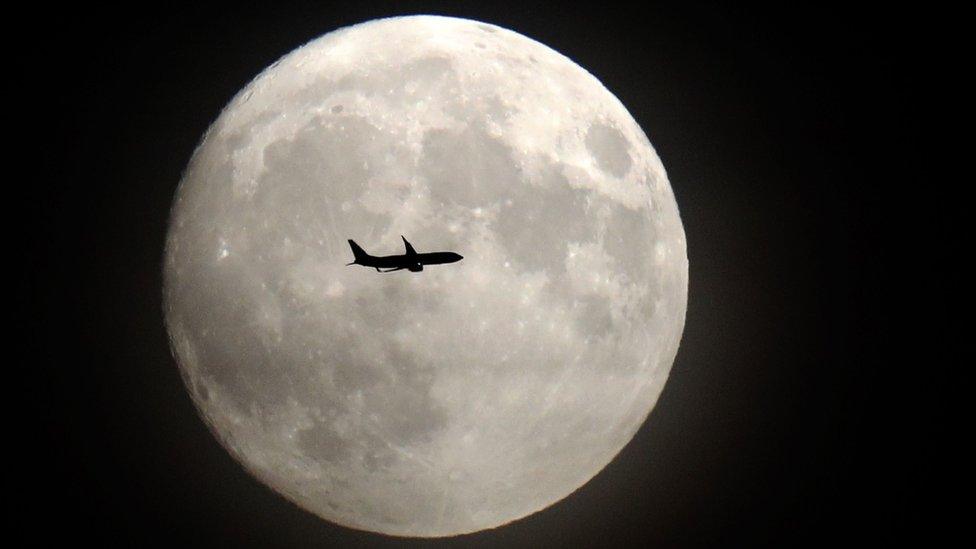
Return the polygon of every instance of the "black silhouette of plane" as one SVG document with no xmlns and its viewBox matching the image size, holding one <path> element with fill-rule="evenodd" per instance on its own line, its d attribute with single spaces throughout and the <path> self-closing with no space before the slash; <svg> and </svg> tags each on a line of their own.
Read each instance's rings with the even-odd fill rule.
<svg viewBox="0 0 976 549">
<path fill-rule="evenodd" d="M 421 272 L 426 265 L 453 263 L 461 260 L 464 257 L 456 253 L 450 252 L 417 253 L 409 242 L 401 235 L 407 252 L 403 255 L 381 256 L 371 256 L 350 238 L 348 241 L 355 258 L 353 262 L 346 265 L 360 265 L 374 268 L 379 272 L 389 272 L 406 269 L 412 272 Z"/>
</svg>

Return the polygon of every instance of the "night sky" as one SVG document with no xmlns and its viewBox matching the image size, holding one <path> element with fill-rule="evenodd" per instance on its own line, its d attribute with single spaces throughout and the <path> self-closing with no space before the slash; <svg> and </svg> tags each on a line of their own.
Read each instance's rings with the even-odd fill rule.
<svg viewBox="0 0 976 549">
<path fill-rule="evenodd" d="M 905 39 L 913 16 L 895 13 L 854 13 L 817 4 L 763 11 L 702 5 L 627 11 L 491 3 L 438 4 L 400 1 L 190 8 L 127 13 L 105 10 L 58 12 L 19 59 L 29 69 L 26 92 L 41 114 L 25 139 L 46 142 L 26 203 L 8 204 L 10 211 L 23 208 L 37 226 L 26 235 L 28 266 L 20 271 L 18 301 L 28 307 L 25 367 L 42 375 L 23 389 L 43 427 L 28 429 L 33 455 L 27 462 L 44 479 L 24 508 L 51 526 L 33 534 L 41 539 L 61 533 L 107 546 L 141 546 L 146 542 L 226 547 L 502 546 L 506 547 L 701 546 L 903 541 L 921 532 L 932 503 L 922 496 L 932 474 L 931 431 L 937 423 L 932 376 L 942 358 L 934 352 L 918 363 L 904 338 L 926 345 L 934 328 L 918 310 L 941 322 L 942 305 L 915 275 L 940 262 L 929 255 L 941 225 L 925 230 L 931 201 L 913 122 L 922 54 Z M 399 539 L 341 528 L 301 510 L 250 477 L 217 442 L 198 417 L 170 354 L 161 309 L 161 267 L 168 210 L 182 172 L 205 130 L 235 93 L 274 60 L 323 33 L 378 17 L 429 12 L 478 19 L 517 31 L 568 56 L 597 77 L 625 105 L 649 137 L 667 169 L 686 230 L 690 265 L 689 308 L 682 344 L 664 392 L 644 427 L 604 471 L 561 503 L 497 530 L 441 540 Z"/>
</svg>

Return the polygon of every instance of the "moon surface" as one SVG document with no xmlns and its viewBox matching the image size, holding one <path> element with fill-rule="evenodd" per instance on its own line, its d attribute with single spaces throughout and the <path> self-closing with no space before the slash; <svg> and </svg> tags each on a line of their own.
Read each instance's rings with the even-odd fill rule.
<svg viewBox="0 0 976 549">
<path fill-rule="evenodd" d="M 265 70 L 232 100 L 206 134 L 193 156 L 174 200 L 165 252 L 165 315 L 174 353 L 196 406 L 221 443 L 257 478 L 299 506 L 323 518 L 348 527 L 402 536 L 447 536 L 496 527 L 552 505 L 591 479 L 628 443 L 655 405 L 677 352 L 685 317 L 688 267 L 683 227 L 665 170 L 644 133 L 619 101 L 594 77 L 560 53 L 510 30 L 469 20 L 428 16 L 376 20 L 331 32 L 292 52 Z M 375 255 L 402 254 L 401 233 L 421 252 L 454 251 L 465 257 L 458 263 L 384 274 L 349 263 L 349 237 Z"/>
</svg>

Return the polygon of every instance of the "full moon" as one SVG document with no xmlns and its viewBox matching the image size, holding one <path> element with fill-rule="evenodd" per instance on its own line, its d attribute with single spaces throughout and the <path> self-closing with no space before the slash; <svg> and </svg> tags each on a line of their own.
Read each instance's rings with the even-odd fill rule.
<svg viewBox="0 0 976 549">
<path fill-rule="evenodd" d="M 475 21 L 432 16 L 381 19 L 331 32 L 293 51 L 261 73 L 228 104 L 195 151 L 174 198 L 165 251 L 163 305 L 172 347 L 192 400 L 221 444 L 255 477 L 294 503 L 324 519 L 353 528 L 401 536 L 437 537 L 472 532 L 505 524 L 557 503 L 602 470 L 631 439 L 656 404 L 676 354 L 685 320 L 688 266 L 683 228 L 665 169 L 644 133 L 625 108 L 597 79 L 563 55 L 515 32 Z M 352 264 L 351 238 L 373 255 L 404 254 L 401 234 L 420 252 L 451 251 L 464 256 L 461 262 L 386 273 Z"/>
</svg>

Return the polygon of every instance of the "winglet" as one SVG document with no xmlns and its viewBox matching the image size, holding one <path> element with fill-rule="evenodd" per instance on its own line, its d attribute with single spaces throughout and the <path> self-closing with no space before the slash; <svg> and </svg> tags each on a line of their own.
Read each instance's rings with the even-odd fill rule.
<svg viewBox="0 0 976 549">
<path fill-rule="evenodd" d="M 406 255 L 415 255 L 417 254 L 412 245 L 401 235 L 401 239 L 403 240 L 406 250 Z"/>
</svg>

